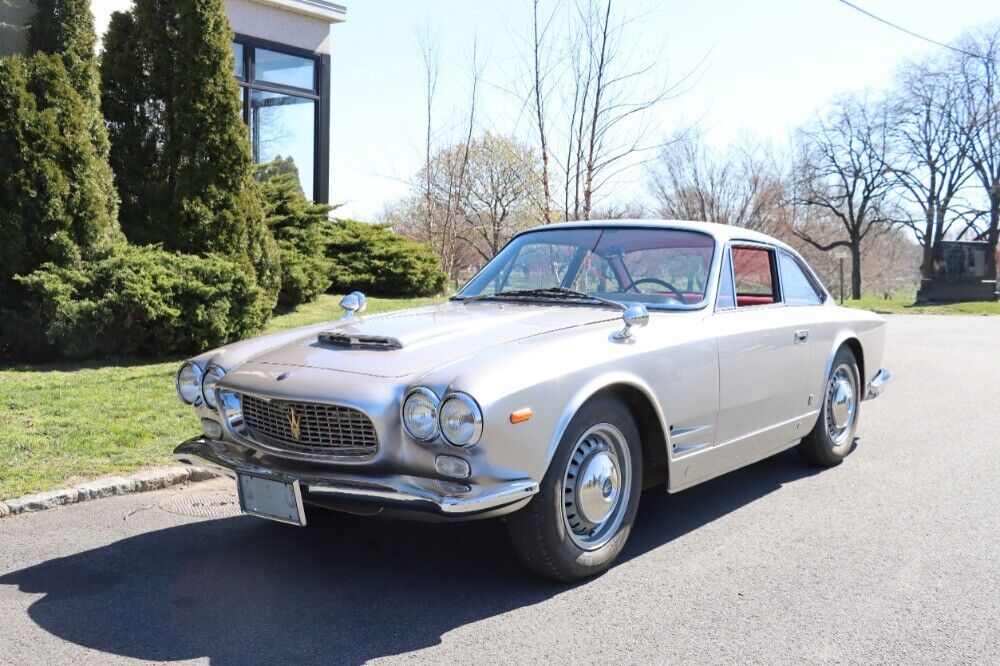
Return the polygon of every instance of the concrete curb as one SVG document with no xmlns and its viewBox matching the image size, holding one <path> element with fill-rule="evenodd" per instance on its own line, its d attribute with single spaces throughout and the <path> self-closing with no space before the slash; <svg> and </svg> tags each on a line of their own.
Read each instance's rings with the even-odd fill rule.
<svg viewBox="0 0 1000 666">
<path fill-rule="evenodd" d="M 117 476 L 106 477 L 82 483 L 74 487 L 27 495 L 0 502 L 0 518 L 49 509 L 64 505 L 119 495 L 156 490 L 188 482 L 197 482 L 216 478 L 215 474 L 203 468 L 188 466 L 176 466 L 144 471 L 127 477 Z"/>
</svg>

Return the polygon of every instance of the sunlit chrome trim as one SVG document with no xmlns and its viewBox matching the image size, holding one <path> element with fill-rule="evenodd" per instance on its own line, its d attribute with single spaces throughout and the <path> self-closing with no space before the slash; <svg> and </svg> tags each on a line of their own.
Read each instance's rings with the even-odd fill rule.
<svg viewBox="0 0 1000 666">
<path fill-rule="evenodd" d="M 175 374 L 175 389 L 179 398 L 184 404 L 196 407 L 200 406 L 203 401 L 201 390 L 203 372 L 200 366 L 196 363 L 192 361 L 187 361 L 178 368 Z M 199 389 L 199 394 L 192 403 L 185 399 L 180 390 L 179 378 L 181 373 L 187 366 L 191 366 L 194 370 L 197 378 Z"/>
<path fill-rule="evenodd" d="M 439 418 L 442 401 L 431 389 L 421 386 L 411 388 L 405 395 L 403 399 L 400 403 L 400 419 L 407 434 L 414 439 L 421 442 L 431 442 L 438 438 L 441 433 Z M 408 400 L 416 394 L 422 395 L 430 400 L 434 406 L 435 412 L 434 418 L 435 426 L 435 431 L 431 436 L 424 438 L 418 436 L 411 431 L 409 426 L 405 417 L 405 407 Z"/>
<path fill-rule="evenodd" d="M 447 394 L 442 398 L 438 409 L 439 431 L 443 439 L 453 446 L 462 447 L 470 447 L 477 443 L 481 439 L 483 428 L 483 414 L 482 410 L 476 401 L 468 394 L 461 392 L 452 392 Z M 455 399 L 466 405 L 475 420 L 473 421 L 474 431 L 472 437 L 466 442 L 456 442 L 451 440 L 447 435 L 441 422 L 443 411 L 443 406 L 449 401 Z"/>
<path fill-rule="evenodd" d="M 225 376 L 226 372 L 222 367 L 213 363 L 208 365 L 203 373 L 199 382 L 202 399 L 207 406 L 213 410 L 217 408 L 217 404 L 216 397 L 213 390 L 206 390 L 206 379 L 210 377 L 214 371 L 218 371 L 219 373 L 216 379 L 216 384 L 221 378 Z"/>
<path fill-rule="evenodd" d="M 455 516 L 475 514 L 525 501 L 538 492 L 539 484 L 529 479 L 506 481 L 487 488 L 469 488 L 475 495 L 464 497 L 438 494 L 416 484 L 408 477 L 374 480 L 363 484 L 338 472 L 326 472 L 314 470 L 279 469 L 261 464 L 251 449 L 223 441 L 211 441 L 196 436 L 174 449 L 173 457 L 184 464 L 201 466 L 234 479 L 241 473 L 288 483 L 298 481 L 307 488 L 310 495 L 317 497 L 369 500 L 383 505 Z"/>
<path fill-rule="evenodd" d="M 867 385 L 866 392 L 864 399 L 867 400 L 878 397 L 884 390 L 890 378 L 890 373 L 886 368 L 881 368 Z"/>
</svg>

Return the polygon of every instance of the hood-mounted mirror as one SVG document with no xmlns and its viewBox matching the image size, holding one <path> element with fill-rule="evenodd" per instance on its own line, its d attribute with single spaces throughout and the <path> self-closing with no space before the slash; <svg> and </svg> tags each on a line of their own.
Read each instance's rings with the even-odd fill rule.
<svg viewBox="0 0 1000 666">
<path fill-rule="evenodd" d="M 350 319 L 364 312 L 366 308 L 366 299 L 364 294 L 358 290 L 343 297 L 338 305 L 345 311 L 341 319 Z"/>
</svg>

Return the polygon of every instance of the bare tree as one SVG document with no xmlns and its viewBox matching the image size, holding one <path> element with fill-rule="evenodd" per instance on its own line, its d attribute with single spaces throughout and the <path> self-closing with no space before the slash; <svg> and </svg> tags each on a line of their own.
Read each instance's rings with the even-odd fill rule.
<svg viewBox="0 0 1000 666">
<path fill-rule="evenodd" d="M 542 52 L 545 47 L 546 34 L 551 26 L 555 16 L 554 12 L 550 14 L 544 26 L 540 26 L 539 8 L 540 0 L 532 0 L 533 13 L 532 17 L 533 39 L 532 43 L 533 59 L 533 79 L 532 94 L 541 155 L 541 180 L 544 196 L 542 202 L 543 217 L 546 225 L 552 222 L 548 143 L 546 132 L 545 115 L 545 103 L 547 99 L 547 92 L 544 87 L 547 77 L 547 73 L 543 68 L 543 59 Z"/>
<path fill-rule="evenodd" d="M 845 246 L 852 255 L 851 289 L 854 298 L 860 298 L 862 290 L 862 244 L 868 236 L 883 234 L 891 228 L 894 213 L 893 182 L 888 162 L 890 155 L 890 129 L 884 106 L 856 97 L 847 97 L 838 101 L 829 113 L 799 131 L 797 138 L 799 153 L 795 176 L 795 202 L 805 207 L 804 215 L 793 221 L 793 231 L 800 238 L 822 251 Z M 832 240 L 818 237 L 813 228 L 817 219 L 829 219 L 838 231 Z"/>
<path fill-rule="evenodd" d="M 530 104 L 535 114 L 547 201 L 553 199 L 553 190 L 558 189 L 558 215 L 564 219 L 589 219 L 606 188 L 619 177 L 651 159 L 662 144 L 653 124 L 653 112 L 667 101 L 682 93 L 688 77 L 672 82 L 663 74 L 659 56 L 640 60 L 633 51 L 634 35 L 644 16 L 621 14 L 613 0 L 573 0 L 562 3 L 562 14 L 555 10 L 542 17 L 539 0 L 533 0 L 532 84 Z M 552 216 L 546 209 L 546 221 Z"/>
<path fill-rule="evenodd" d="M 904 193 L 904 200 L 919 211 L 919 217 L 905 216 L 900 222 L 911 229 L 922 247 L 921 272 L 924 278 L 933 278 L 935 250 L 959 218 L 953 214 L 953 206 L 973 172 L 968 156 L 970 147 L 968 117 L 961 109 L 962 86 L 959 76 L 949 64 L 955 60 L 934 59 L 910 64 L 901 72 L 891 104 L 893 145 L 896 151 L 891 169 L 896 182 Z"/>
<path fill-rule="evenodd" d="M 661 218 L 709 221 L 771 232 L 781 227 L 785 214 L 784 184 L 778 167 L 766 147 L 745 139 L 722 153 L 705 145 L 701 135 L 696 132 L 686 132 L 660 150 L 659 158 L 649 166 L 648 189 L 656 205 L 656 212 Z"/>
<path fill-rule="evenodd" d="M 970 218 L 966 227 L 977 231 L 977 237 L 988 242 L 986 262 L 986 279 L 996 279 L 997 273 L 996 255 L 1000 228 L 1000 29 L 995 28 L 968 35 L 959 43 L 963 53 L 960 57 L 962 84 L 961 104 L 968 121 L 963 126 L 968 130 L 968 153 L 970 164 L 987 203 L 986 210 Z"/>
<path fill-rule="evenodd" d="M 439 49 L 435 38 L 427 31 L 418 35 L 418 45 L 422 54 L 425 73 L 426 111 L 425 149 L 424 164 L 413 184 L 414 189 L 420 191 L 419 206 L 413 201 L 402 207 L 407 213 L 392 222 L 408 235 L 429 244 L 441 259 L 443 268 L 454 278 L 462 263 L 460 254 L 462 223 L 461 204 L 468 187 L 466 173 L 469 156 L 468 147 L 476 129 L 479 89 L 485 66 L 474 39 L 470 56 L 470 85 L 461 123 L 462 139 L 460 145 L 466 147 L 453 157 L 458 161 L 444 165 L 434 158 L 438 150 L 436 143 L 434 102 L 440 70 Z M 401 214 L 400 206 L 395 208 L 393 218 Z"/>
<path fill-rule="evenodd" d="M 467 150 L 470 156 L 467 165 L 468 187 L 462 203 L 466 230 L 465 238 L 484 260 L 489 260 L 518 232 L 535 224 L 534 215 L 544 197 L 541 174 L 537 158 L 532 151 L 505 137 L 488 134 L 472 142 L 470 147 L 460 145 L 459 150 Z"/>
</svg>

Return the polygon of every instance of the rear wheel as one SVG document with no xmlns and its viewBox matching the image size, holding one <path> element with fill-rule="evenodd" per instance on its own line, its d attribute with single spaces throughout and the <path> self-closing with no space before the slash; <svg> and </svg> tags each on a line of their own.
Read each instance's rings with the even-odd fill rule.
<svg viewBox="0 0 1000 666">
<path fill-rule="evenodd" d="M 637 510 L 642 476 L 641 441 L 633 418 L 627 407 L 617 400 L 605 398 L 586 403 L 574 417 L 566 431 L 536 495 L 525 508 L 508 517 L 507 524 L 514 547 L 523 562 L 538 574 L 561 581 L 572 581 L 595 575 L 607 569 L 621 551 L 628 537 Z"/>
<path fill-rule="evenodd" d="M 837 353 L 826 383 L 820 415 L 814 428 L 798 445 L 798 450 L 805 460 L 813 464 L 828 466 L 839 464 L 849 452 L 853 444 L 857 424 L 858 410 L 860 399 L 860 384 L 858 366 L 853 352 L 848 347 L 842 347 Z"/>
</svg>

